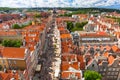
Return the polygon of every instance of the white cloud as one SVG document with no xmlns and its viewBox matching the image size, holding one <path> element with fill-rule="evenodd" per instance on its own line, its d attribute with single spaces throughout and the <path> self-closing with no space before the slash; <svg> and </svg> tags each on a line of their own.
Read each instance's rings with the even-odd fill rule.
<svg viewBox="0 0 120 80">
<path fill-rule="evenodd" d="M 35 7 L 37 4 L 37 7 L 98 7 L 113 6 L 120 5 L 120 0 L 0 0 L 0 6 L 3 7 Z"/>
</svg>

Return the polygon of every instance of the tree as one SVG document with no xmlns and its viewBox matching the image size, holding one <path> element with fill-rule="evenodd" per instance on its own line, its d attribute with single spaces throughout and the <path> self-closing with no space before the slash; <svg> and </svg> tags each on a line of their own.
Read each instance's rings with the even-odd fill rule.
<svg viewBox="0 0 120 80">
<path fill-rule="evenodd" d="M 14 29 L 20 29 L 21 28 L 19 24 L 15 24 L 11 27 Z"/>
<path fill-rule="evenodd" d="M 75 27 L 79 28 L 83 28 L 88 22 L 80 22 L 82 23 L 77 23 L 76 22 Z"/>
<path fill-rule="evenodd" d="M 87 70 L 87 72 L 86 70 L 84 74 L 85 80 L 101 80 L 102 78 L 102 77 L 98 72 L 94 71 Z"/>
<path fill-rule="evenodd" d="M 70 32 L 71 30 L 71 29 L 75 28 L 74 27 L 73 23 L 71 22 L 67 22 L 67 28 Z"/>
<path fill-rule="evenodd" d="M 27 22 L 29 23 L 20 24 L 22 25 L 16 24 L 15 24 L 11 27 L 14 29 L 20 29 L 26 27 L 30 25 L 32 25 L 32 21 Z"/>
<path fill-rule="evenodd" d="M 36 18 L 40 18 L 41 17 L 40 13 L 37 13 L 33 16 Z"/>
<path fill-rule="evenodd" d="M 76 24 L 74 26 L 73 22 L 67 22 L 67 28 L 70 32 L 73 31 L 71 32 L 78 31 L 82 31 L 84 26 L 89 22 L 86 21 L 84 22 L 79 23 L 81 22 L 74 23 Z"/>
<path fill-rule="evenodd" d="M 3 40 L 2 43 L 3 46 L 8 47 L 20 47 L 22 44 L 23 43 L 19 40 Z"/>
</svg>

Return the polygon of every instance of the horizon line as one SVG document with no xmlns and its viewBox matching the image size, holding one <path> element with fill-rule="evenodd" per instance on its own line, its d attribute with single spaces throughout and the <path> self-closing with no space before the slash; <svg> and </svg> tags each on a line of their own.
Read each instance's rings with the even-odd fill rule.
<svg viewBox="0 0 120 80">
<path fill-rule="evenodd" d="M 120 10 L 120 9 L 116 8 L 112 8 L 104 7 L 71 7 L 67 6 L 69 7 L 0 7 L 1 8 L 22 8 L 20 9 L 25 8 L 87 8 L 85 9 L 89 8 L 93 8 L 104 9 L 113 9 Z"/>
</svg>

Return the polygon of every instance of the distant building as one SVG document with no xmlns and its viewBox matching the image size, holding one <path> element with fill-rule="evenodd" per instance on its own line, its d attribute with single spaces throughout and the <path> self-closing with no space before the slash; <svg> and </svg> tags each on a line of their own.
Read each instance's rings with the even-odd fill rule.
<svg viewBox="0 0 120 80">
<path fill-rule="evenodd" d="M 78 32 L 80 37 L 79 40 L 81 41 L 79 41 L 81 45 L 89 44 L 93 45 L 91 44 L 97 44 L 95 45 L 99 44 L 97 45 L 101 44 L 105 45 L 106 44 L 112 44 L 110 45 L 118 43 L 117 42 L 117 38 L 115 36 L 111 36 L 108 34 L 104 32 Z"/>
</svg>

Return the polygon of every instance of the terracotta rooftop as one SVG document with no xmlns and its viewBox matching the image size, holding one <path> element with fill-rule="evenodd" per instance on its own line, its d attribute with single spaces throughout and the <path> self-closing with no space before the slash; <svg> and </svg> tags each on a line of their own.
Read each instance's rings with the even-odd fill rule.
<svg viewBox="0 0 120 80">
<path fill-rule="evenodd" d="M 15 78 L 13 79 L 18 80 L 18 73 L 14 74 L 12 72 L 8 73 L 0 72 L 0 79 L 3 80 L 11 80 L 11 78 Z"/>
<path fill-rule="evenodd" d="M 62 61 L 71 61 L 76 59 L 76 55 L 74 54 L 62 54 Z"/>
<path fill-rule="evenodd" d="M 61 38 L 71 38 L 71 35 L 69 34 L 61 34 L 61 36 L 60 34 Z"/>
<path fill-rule="evenodd" d="M 78 79 L 82 79 L 80 78 L 82 77 L 80 72 L 74 72 L 70 71 L 72 72 L 68 71 L 70 72 L 62 72 L 61 74 L 61 78 L 64 79 L 70 79 L 70 75 L 71 77 L 74 73 L 75 75 L 76 77 L 77 75 Z"/>
<path fill-rule="evenodd" d="M 6 30 L 1 30 L 0 32 L 0 36 L 13 36 L 17 35 L 17 33 L 14 29 L 13 31 L 8 30 L 4 31 Z"/>
<path fill-rule="evenodd" d="M 109 56 L 109 52 L 105 52 L 104 54 L 103 52 L 103 56 L 108 57 Z"/>
<path fill-rule="evenodd" d="M 113 52 L 115 52 L 119 49 L 118 46 L 114 45 L 112 47 Z"/>
<path fill-rule="evenodd" d="M 25 48 L 17 48 L 9 47 L 5 47 L 4 49 L 3 47 L 2 57 L 7 58 L 19 58 L 24 59 L 25 53 Z"/>
<path fill-rule="evenodd" d="M 108 58 L 109 65 L 111 65 L 114 61 L 115 58 L 114 58 L 111 54 Z"/>
</svg>

